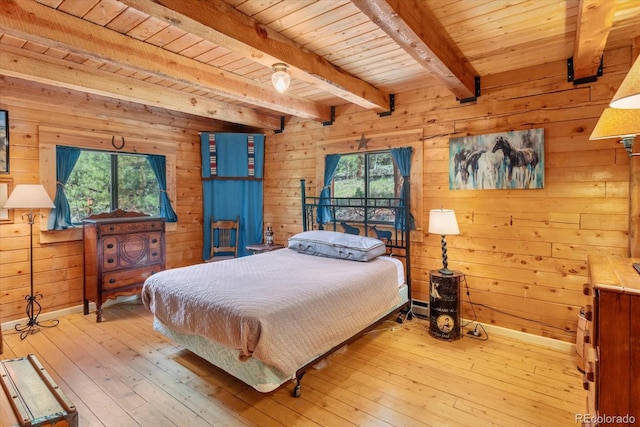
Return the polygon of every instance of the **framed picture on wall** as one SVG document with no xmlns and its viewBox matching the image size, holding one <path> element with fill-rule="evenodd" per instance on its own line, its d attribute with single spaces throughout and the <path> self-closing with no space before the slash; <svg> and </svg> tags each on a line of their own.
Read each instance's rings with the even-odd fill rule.
<svg viewBox="0 0 640 427">
<path fill-rule="evenodd" d="M 449 166 L 449 189 L 454 190 L 506 189 L 544 189 L 544 128 L 519 131 L 510 131 L 499 133 L 451 138 L 449 144 L 450 151 Z"/>
<path fill-rule="evenodd" d="M 0 110 L 0 173 L 9 173 L 9 130 L 8 115 L 8 111 L 4 110 Z"/>
<path fill-rule="evenodd" d="M 12 189 L 12 178 L 0 178 L 0 223 L 9 223 L 13 222 L 13 210 L 9 209 L 2 209 L 9 196 Z"/>
</svg>

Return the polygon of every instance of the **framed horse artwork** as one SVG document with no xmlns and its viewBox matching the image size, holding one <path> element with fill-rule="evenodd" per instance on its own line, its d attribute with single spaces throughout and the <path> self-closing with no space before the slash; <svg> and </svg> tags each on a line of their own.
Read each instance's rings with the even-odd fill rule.
<svg viewBox="0 0 640 427">
<path fill-rule="evenodd" d="M 449 160 L 449 188 L 453 190 L 486 189 L 544 189 L 544 128 L 520 131 L 514 131 L 474 136 L 451 138 L 449 142 L 450 155 Z"/>
</svg>

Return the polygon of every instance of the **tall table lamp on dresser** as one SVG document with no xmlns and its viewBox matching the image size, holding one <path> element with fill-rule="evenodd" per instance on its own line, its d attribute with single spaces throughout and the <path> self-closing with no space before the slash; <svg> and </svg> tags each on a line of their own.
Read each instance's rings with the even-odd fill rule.
<svg viewBox="0 0 640 427">
<path fill-rule="evenodd" d="M 440 235 L 443 265 L 442 269 L 430 271 L 430 300 L 429 304 L 430 320 L 430 334 L 436 338 L 446 340 L 455 340 L 461 337 L 460 303 L 459 290 L 462 273 L 458 271 L 453 271 L 448 268 L 448 262 L 446 242 L 446 236 L 460 234 L 455 212 L 448 209 L 436 209 L 430 211 L 428 230 L 430 234 Z"/>
<path fill-rule="evenodd" d="M 40 327 L 54 327 L 58 325 L 59 320 L 49 320 L 45 323 L 37 320 L 41 310 L 41 306 L 37 299 L 44 298 L 42 294 L 34 292 L 33 251 L 33 226 L 37 217 L 45 218 L 41 213 L 34 213 L 34 210 L 41 209 L 51 209 L 55 207 L 51 199 L 43 186 L 39 184 L 17 184 L 4 205 L 3 209 L 24 209 L 29 211 L 21 216 L 29 223 L 30 229 L 29 239 L 30 245 L 29 259 L 30 263 L 30 294 L 25 296 L 27 303 L 26 307 L 27 321 L 25 325 L 18 324 L 14 327 L 20 334 L 20 338 L 23 340 L 30 334 L 38 332 Z"/>
</svg>

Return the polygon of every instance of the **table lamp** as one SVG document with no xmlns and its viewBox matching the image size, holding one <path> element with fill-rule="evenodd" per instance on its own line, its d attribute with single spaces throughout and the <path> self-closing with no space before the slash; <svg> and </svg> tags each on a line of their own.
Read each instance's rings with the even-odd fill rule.
<svg viewBox="0 0 640 427">
<path fill-rule="evenodd" d="M 595 140 L 615 138 L 619 138 L 630 157 L 640 155 L 640 153 L 633 153 L 633 144 L 636 135 L 640 134 L 640 109 L 628 109 L 606 108 L 600 117 L 589 139 Z"/>
<path fill-rule="evenodd" d="M 444 275 L 453 275 L 452 271 L 448 269 L 446 239 L 446 235 L 456 235 L 460 234 L 458 225 L 454 211 L 449 209 L 435 209 L 430 211 L 428 232 L 431 234 L 437 234 L 441 235 L 441 243 L 443 264 L 443 268 L 437 271 Z"/>
</svg>

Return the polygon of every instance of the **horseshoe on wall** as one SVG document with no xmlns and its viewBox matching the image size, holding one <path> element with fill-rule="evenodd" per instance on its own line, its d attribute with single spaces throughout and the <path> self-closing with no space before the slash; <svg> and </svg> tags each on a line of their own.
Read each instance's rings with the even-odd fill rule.
<svg viewBox="0 0 640 427">
<path fill-rule="evenodd" d="M 116 137 L 112 136 L 112 140 L 111 142 L 113 147 L 117 150 L 118 150 L 122 149 L 125 145 L 125 141 L 124 137 L 121 137 L 122 142 L 120 146 L 116 146 L 115 142 L 115 138 Z"/>
</svg>

